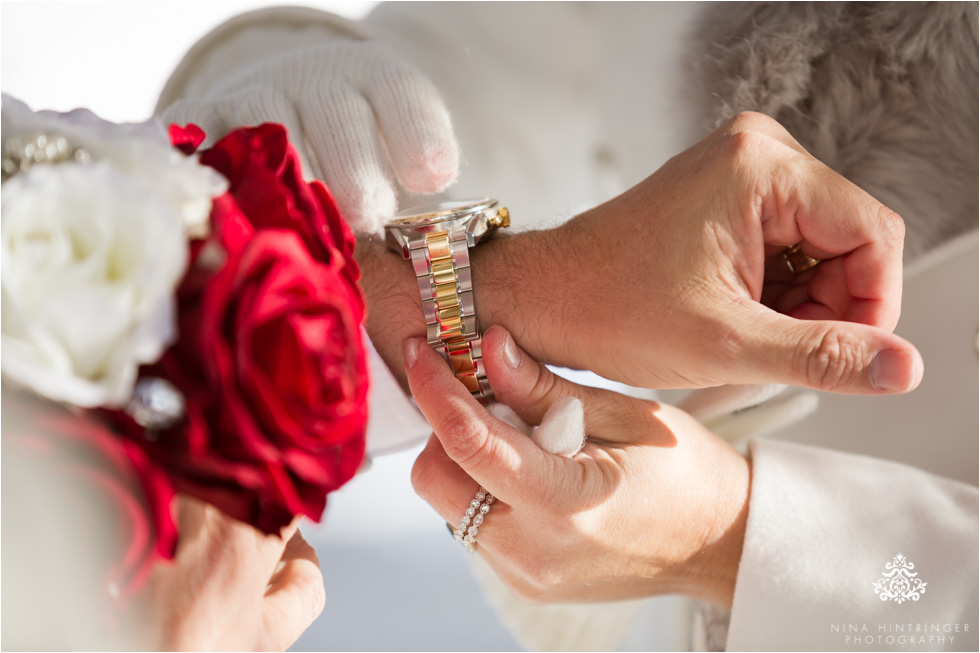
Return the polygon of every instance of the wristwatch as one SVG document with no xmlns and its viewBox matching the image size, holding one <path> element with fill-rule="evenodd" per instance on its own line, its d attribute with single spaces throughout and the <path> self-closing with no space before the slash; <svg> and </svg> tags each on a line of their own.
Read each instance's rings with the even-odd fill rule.
<svg viewBox="0 0 980 653">
<path fill-rule="evenodd" d="M 448 201 L 401 210 L 386 226 L 386 241 L 389 247 L 411 261 L 421 297 L 428 342 L 451 366 L 455 375 L 476 398 L 487 402 L 493 397 L 482 361 L 481 340 L 482 333 L 476 317 L 470 261 L 470 249 L 499 229 L 510 225 L 509 212 L 494 199 L 484 198 L 478 200 Z"/>
</svg>

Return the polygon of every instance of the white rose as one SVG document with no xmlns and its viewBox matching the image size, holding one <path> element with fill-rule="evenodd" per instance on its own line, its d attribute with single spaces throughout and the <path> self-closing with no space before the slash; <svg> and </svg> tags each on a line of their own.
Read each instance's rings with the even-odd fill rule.
<svg viewBox="0 0 980 653">
<path fill-rule="evenodd" d="M 31 389 L 49 398 L 87 407 L 123 405 L 131 396 L 139 365 L 155 362 L 176 337 L 175 292 L 186 267 L 188 230 L 208 219 L 212 197 L 222 192 L 227 184 L 218 174 L 171 148 L 159 124 L 112 125 L 85 111 L 68 114 L 36 113 L 6 95 L 3 99 L 3 137 L 5 149 L 20 138 L 30 140 L 41 134 L 67 138 L 72 147 L 82 147 L 91 155 L 92 164 L 36 164 L 3 183 L 0 213 L 0 284 L 2 288 L 2 372 L 4 379 Z"/>
<path fill-rule="evenodd" d="M 78 109 L 65 113 L 50 111 L 33 111 L 24 103 L 4 93 L 2 97 L 2 131 L 5 144 L 42 134 L 52 139 L 58 136 L 65 137 L 72 147 L 84 149 L 94 161 L 110 161 L 142 183 L 149 184 L 155 193 L 164 197 L 178 209 L 188 233 L 200 235 L 207 224 L 212 199 L 227 190 L 227 181 L 213 169 L 199 165 L 195 157 L 188 157 L 172 147 L 165 129 L 157 119 L 151 119 L 145 122 L 118 124 L 103 120 L 87 109 Z"/>
</svg>

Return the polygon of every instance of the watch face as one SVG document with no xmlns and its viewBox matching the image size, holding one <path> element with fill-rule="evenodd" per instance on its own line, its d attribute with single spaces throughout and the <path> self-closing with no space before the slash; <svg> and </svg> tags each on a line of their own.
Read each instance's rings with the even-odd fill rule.
<svg viewBox="0 0 980 653">
<path fill-rule="evenodd" d="M 443 222 L 455 219 L 461 215 L 471 213 L 488 208 L 496 202 L 485 197 L 477 200 L 458 200 L 432 203 L 414 207 L 398 212 L 388 224 L 392 226 L 421 226 Z"/>
</svg>

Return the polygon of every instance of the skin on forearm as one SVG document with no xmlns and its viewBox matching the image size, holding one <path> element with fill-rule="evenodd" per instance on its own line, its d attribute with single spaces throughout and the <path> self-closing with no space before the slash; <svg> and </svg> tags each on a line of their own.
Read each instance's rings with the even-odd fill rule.
<svg viewBox="0 0 980 653">
<path fill-rule="evenodd" d="M 530 231 L 517 234 L 501 233 L 479 244 L 471 253 L 474 292 L 477 315 L 482 331 L 494 323 L 506 327 L 529 353 L 547 362 L 560 358 L 565 344 L 561 339 L 563 315 L 568 302 L 566 276 L 567 260 L 562 253 L 563 231 Z M 407 337 L 425 337 L 425 327 L 420 297 L 412 266 L 397 253 L 389 250 L 380 238 L 360 238 L 355 254 L 362 271 L 361 283 L 368 306 L 365 326 L 374 346 L 392 372 L 406 390 L 402 344 Z"/>
</svg>

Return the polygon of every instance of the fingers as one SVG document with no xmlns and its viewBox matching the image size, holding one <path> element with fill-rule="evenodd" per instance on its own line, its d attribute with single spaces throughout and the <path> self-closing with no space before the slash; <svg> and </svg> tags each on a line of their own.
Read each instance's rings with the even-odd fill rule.
<svg viewBox="0 0 980 653">
<path fill-rule="evenodd" d="M 744 316 L 731 328 L 742 334 L 740 357 L 729 381 L 733 383 L 758 382 L 779 382 L 833 392 L 853 394 L 891 394 L 911 391 L 920 383 L 923 373 L 923 361 L 918 351 L 907 341 L 885 330 L 865 325 L 837 321 L 793 319 L 758 305 L 755 313 Z"/>
<path fill-rule="evenodd" d="M 652 408 L 654 404 L 626 397 L 617 393 L 578 385 L 554 374 L 547 367 L 536 362 L 517 345 L 507 330 L 497 324 L 487 330 L 482 340 L 483 360 L 491 386 L 497 399 L 510 407 L 524 420 L 532 424 L 542 424 L 546 414 L 558 400 L 564 397 L 575 397 L 583 402 L 585 409 L 585 427 L 588 434 L 612 442 L 624 442 L 635 438 L 636 434 L 623 429 L 624 418 L 640 410 Z"/>
<path fill-rule="evenodd" d="M 406 189 L 421 193 L 434 193 L 442 191 L 456 179 L 459 166 L 459 150 L 448 111 L 433 84 L 415 68 L 391 56 L 378 66 L 364 90 L 375 112 L 398 179 Z"/>
<path fill-rule="evenodd" d="M 828 266 L 828 271 L 817 270 L 814 281 L 827 280 L 831 269 L 838 275 L 834 282 L 815 290 L 823 295 L 820 303 L 846 305 L 845 314 L 838 318 L 892 330 L 897 323 L 900 312 L 902 281 L 902 256 L 904 241 L 904 224 L 901 218 L 856 186 L 811 157 L 803 157 L 776 164 L 787 169 L 772 173 L 777 184 L 762 209 L 762 227 L 765 244 L 787 246 L 800 242 L 802 251 L 809 256 L 824 261 L 820 267 Z M 835 259 L 837 267 L 831 267 L 826 259 Z"/>
<path fill-rule="evenodd" d="M 852 183 L 810 155 L 775 121 L 761 114 L 743 113 L 734 117 L 716 133 L 740 137 L 731 139 L 737 158 L 744 154 L 739 167 L 745 177 L 766 245 L 784 247 L 800 243 L 803 254 L 824 261 L 808 288 L 811 304 L 800 310 L 809 318 L 817 315 L 831 317 L 893 330 L 900 314 L 904 223 L 899 216 Z M 826 259 L 836 259 L 834 267 Z M 762 205 L 754 204 L 757 197 Z"/>
<path fill-rule="evenodd" d="M 431 506 L 443 520 L 452 525 L 456 525 L 468 507 L 479 486 L 445 451 L 439 439 L 433 434 L 413 465 L 411 480 L 415 492 Z M 494 511 L 500 506 L 494 505 Z"/>
<path fill-rule="evenodd" d="M 518 430 L 490 416 L 453 375 L 446 363 L 421 338 L 411 338 L 405 341 L 405 363 L 409 385 L 419 407 L 428 420 L 446 453 L 465 473 L 506 503 L 512 504 L 532 502 L 546 490 L 546 486 L 559 482 L 562 477 L 562 464 L 570 461 L 549 455 Z"/>
<path fill-rule="evenodd" d="M 315 551 L 305 540 L 300 532 L 296 531 L 287 544 L 281 558 L 281 567 L 270 580 L 263 602 L 263 617 L 265 630 L 270 646 L 276 650 L 287 650 L 322 612 L 325 604 L 325 595 L 323 579 Z"/>
<path fill-rule="evenodd" d="M 346 82 L 335 81 L 315 88 L 302 96 L 298 104 L 298 110 L 310 148 L 310 157 L 316 164 L 344 216 L 356 231 L 373 233 L 380 231 L 384 223 L 395 214 L 397 205 L 394 181 L 389 174 L 372 107 L 358 90 Z"/>
</svg>

